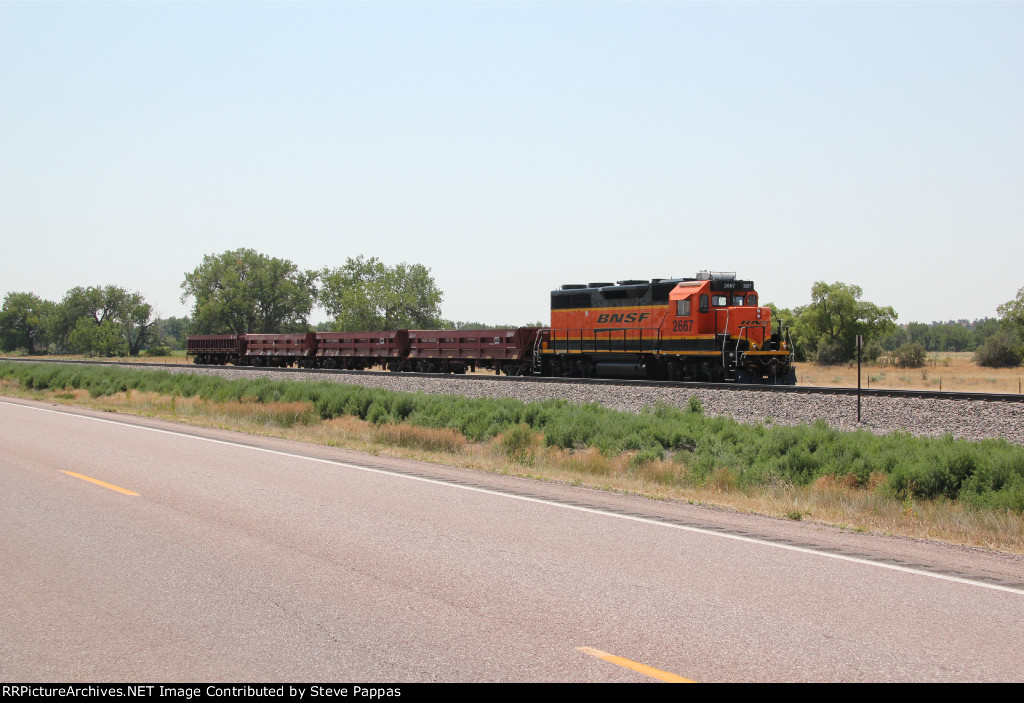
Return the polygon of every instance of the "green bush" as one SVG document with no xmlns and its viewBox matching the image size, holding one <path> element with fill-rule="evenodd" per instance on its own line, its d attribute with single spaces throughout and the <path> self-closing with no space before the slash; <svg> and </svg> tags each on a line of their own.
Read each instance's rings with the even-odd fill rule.
<svg viewBox="0 0 1024 703">
<path fill-rule="evenodd" d="M 695 414 L 702 415 L 704 411 L 703 403 L 700 397 L 696 395 L 693 395 L 688 398 L 687 407 L 688 411 Z"/>
<path fill-rule="evenodd" d="M 984 343 L 979 347 L 975 354 L 975 360 L 979 365 L 987 367 L 1014 367 L 1020 365 L 1024 354 L 1020 342 L 1012 335 L 1004 331 L 999 331 L 986 339 Z"/>
<path fill-rule="evenodd" d="M 819 343 L 815 357 L 815 360 L 818 364 L 827 366 L 845 363 L 850 360 L 851 356 L 840 340 L 830 341 L 823 339 Z"/>
<path fill-rule="evenodd" d="M 908 368 L 919 368 L 924 366 L 926 359 L 926 351 L 923 345 L 919 343 L 904 344 L 895 351 L 893 355 L 894 363 L 897 367 Z"/>
</svg>

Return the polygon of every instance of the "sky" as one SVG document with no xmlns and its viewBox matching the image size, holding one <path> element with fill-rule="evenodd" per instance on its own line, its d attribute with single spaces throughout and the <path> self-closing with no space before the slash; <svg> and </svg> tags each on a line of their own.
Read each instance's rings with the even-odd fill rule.
<svg viewBox="0 0 1024 703">
<path fill-rule="evenodd" d="M 0 2 L 0 294 L 27 291 L 57 301 L 72 287 L 113 284 L 141 292 L 161 317 L 186 315 L 193 301 L 181 302 L 181 282 L 206 256 L 244 247 L 312 269 L 340 266 L 356 255 L 427 266 L 444 294 L 444 318 L 521 325 L 549 318 L 549 291 L 565 283 L 692 276 L 700 270 L 732 271 L 754 281 L 762 300 L 790 308 L 808 303 L 815 281 L 856 283 L 868 301 L 894 307 L 901 322 L 990 317 L 1024 285 L 1024 2 L 10 2 Z"/>
</svg>

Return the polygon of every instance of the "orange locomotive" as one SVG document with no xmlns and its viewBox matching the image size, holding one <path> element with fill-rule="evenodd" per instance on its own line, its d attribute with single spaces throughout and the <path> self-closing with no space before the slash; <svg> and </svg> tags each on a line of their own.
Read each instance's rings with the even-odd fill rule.
<svg viewBox="0 0 1024 703">
<path fill-rule="evenodd" d="M 780 328 L 772 332 L 770 308 L 762 307 L 752 281 L 737 280 L 734 273 L 703 271 L 694 278 L 638 280 L 566 285 L 551 293 L 551 328 L 538 335 L 536 364 L 542 376 L 556 376 L 643 378 L 683 381 L 795 384 L 793 346 L 788 334 Z"/>
</svg>

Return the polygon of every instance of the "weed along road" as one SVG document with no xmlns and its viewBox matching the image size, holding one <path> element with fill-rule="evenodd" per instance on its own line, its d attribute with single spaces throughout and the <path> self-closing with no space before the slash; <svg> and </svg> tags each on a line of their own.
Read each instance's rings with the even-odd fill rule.
<svg viewBox="0 0 1024 703">
<path fill-rule="evenodd" d="M 713 510 L 244 435 L 0 398 L 0 568 L 4 574 L 0 609 L 0 678 L 9 681 L 71 680 L 560 681 L 753 681 L 1024 680 L 1024 568 L 1020 559 Z"/>
</svg>

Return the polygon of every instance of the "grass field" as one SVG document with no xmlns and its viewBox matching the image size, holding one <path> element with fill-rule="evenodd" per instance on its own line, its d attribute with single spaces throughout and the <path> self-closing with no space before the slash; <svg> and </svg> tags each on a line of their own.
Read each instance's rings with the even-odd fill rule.
<svg viewBox="0 0 1024 703">
<path fill-rule="evenodd" d="M 869 388 L 958 391 L 969 392 L 1020 393 L 1024 388 L 1024 367 L 994 369 L 982 367 L 973 362 L 973 352 L 950 352 L 946 353 L 929 353 L 926 366 L 916 369 L 908 369 L 891 366 L 862 365 L 861 371 L 862 387 Z M 833 366 L 822 366 L 808 362 L 797 364 L 798 385 L 833 387 L 857 387 L 857 363 Z"/>
</svg>

